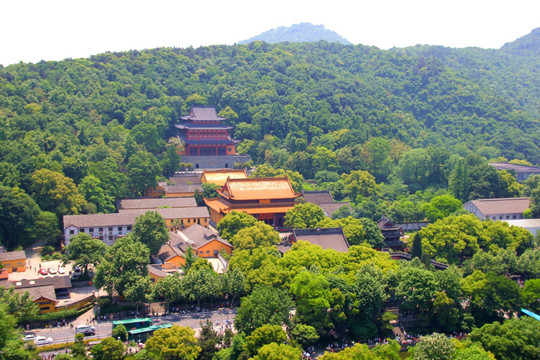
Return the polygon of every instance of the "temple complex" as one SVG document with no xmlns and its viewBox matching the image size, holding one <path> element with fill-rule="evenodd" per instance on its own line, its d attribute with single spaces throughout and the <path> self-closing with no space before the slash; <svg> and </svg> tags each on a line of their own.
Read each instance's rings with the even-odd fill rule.
<svg viewBox="0 0 540 360">
<path fill-rule="evenodd" d="M 245 212 L 270 225 L 279 227 L 283 226 L 285 213 L 295 205 L 295 199 L 302 195 L 294 191 L 288 179 L 286 178 L 257 178 L 235 179 L 228 178 L 221 190 L 217 190 L 219 196 L 215 199 L 205 199 L 205 203 L 210 209 L 210 214 L 211 220 L 215 225 L 226 215 L 232 211 Z"/>
</svg>

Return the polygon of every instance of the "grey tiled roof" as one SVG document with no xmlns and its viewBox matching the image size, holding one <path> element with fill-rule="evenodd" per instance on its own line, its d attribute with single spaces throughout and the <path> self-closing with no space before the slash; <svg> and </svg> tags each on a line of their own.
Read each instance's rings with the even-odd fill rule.
<svg viewBox="0 0 540 360">
<path fill-rule="evenodd" d="M 484 215 L 507 214 L 522 213 L 529 208 L 530 200 L 528 197 L 522 197 L 520 198 L 505 198 L 485 199 L 471 200 L 470 202 Z"/>
<path fill-rule="evenodd" d="M 163 207 L 179 208 L 182 207 L 196 207 L 197 203 L 193 197 L 187 197 L 185 198 L 155 198 L 133 199 L 124 199 L 118 201 L 118 209 L 128 210 L 129 209 L 153 209 Z"/>
<path fill-rule="evenodd" d="M 324 249 L 333 249 L 339 252 L 347 252 L 350 246 L 341 228 L 319 228 L 315 229 L 294 229 L 292 235 L 296 241 L 307 241 L 312 244 L 321 246 Z M 292 244 L 287 242 L 277 245 L 279 251 L 283 253 L 291 248 Z"/>
<path fill-rule="evenodd" d="M 0 253 L 0 261 L 9 261 L 19 259 L 26 259 L 26 256 L 25 251 L 12 251 L 10 252 L 6 252 Z"/>
<path fill-rule="evenodd" d="M 202 121 L 222 121 L 227 119 L 222 117 L 217 116 L 215 107 L 207 106 L 193 106 L 191 110 L 189 115 L 185 116 L 181 116 L 181 119 L 185 120 Z"/>
</svg>

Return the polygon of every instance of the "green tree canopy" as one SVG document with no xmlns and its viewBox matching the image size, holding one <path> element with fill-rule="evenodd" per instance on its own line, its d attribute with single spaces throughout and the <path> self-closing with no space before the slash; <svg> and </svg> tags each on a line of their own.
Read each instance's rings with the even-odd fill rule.
<svg viewBox="0 0 540 360">
<path fill-rule="evenodd" d="M 289 311 L 293 306 L 293 302 L 287 293 L 280 289 L 260 285 L 255 287 L 249 296 L 242 298 L 241 306 L 238 310 L 234 323 L 237 330 L 242 331 L 249 335 L 256 329 L 264 325 L 280 325 L 283 323 L 289 323 Z"/>
<path fill-rule="evenodd" d="M 7 249 L 11 250 L 19 246 L 25 247 L 31 244 L 35 239 L 36 231 L 39 231 L 36 227 L 40 214 L 40 209 L 34 200 L 22 190 L 16 187 L 10 188 L 4 186 L 0 186 L 0 241 Z"/>
<path fill-rule="evenodd" d="M 79 266 L 84 269 L 84 273 L 88 273 L 88 266 L 92 265 L 95 267 L 101 263 L 107 250 L 107 245 L 102 241 L 97 239 L 93 239 L 88 233 L 79 233 L 70 239 L 69 245 L 65 248 L 66 260 L 73 261 L 74 265 Z"/>
<path fill-rule="evenodd" d="M 160 165 L 156 158 L 153 154 L 143 151 L 141 151 L 134 154 L 129 160 L 127 167 L 127 174 L 129 181 L 129 186 L 132 194 L 138 197 L 142 196 L 149 188 L 157 185 L 157 178 L 161 171 Z"/>
<path fill-rule="evenodd" d="M 261 221 L 257 221 L 254 225 L 240 230 L 229 240 L 234 247 L 235 251 L 240 250 L 249 250 L 263 246 L 270 246 L 279 243 L 280 239 L 279 234 L 272 226 L 268 225 Z"/>
<path fill-rule="evenodd" d="M 46 169 L 39 169 L 32 176 L 32 183 L 31 187 L 33 191 L 33 195 L 36 201 L 42 210 L 51 211 L 59 216 L 71 214 L 79 214 L 86 202 L 83 196 L 79 194 L 76 186 L 71 178 L 66 177 L 60 173 Z"/>
<path fill-rule="evenodd" d="M 318 205 L 310 203 L 303 204 L 297 204 L 291 209 L 286 212 L 284 226 L 287 227 L 304 229 L 307 228 L 315 228 L 319 222 L 326 218 L 324 212 Z"/>
<path fill-rule="evenodd" d="M 132 234 L 135 241 L 138 241 L 145 245 L 149 248 L 151 254 L 156 255 L 159 251 L 162 245 L 166 243 L 169 239 L 168 229 L 164 219 L 157 211 L 147 211 L 146 213 L 137 217 L 133 226 Z"/>
<path fill-rule="evenodd" d="M 101 360 L 120 360 L 124 359 L 125 347 L 122 341 L 120 341 L 114 338 L 110 337 L 103 340 L 98 344 L 92 347 L 91 353 L 94 359 Z"/>
<path fill-rule="evenodd" d="M 221 220 L 217 225 L 220 237 L 227 239 L 232 239 L 237 232 L 244 228 L 254 225 L 258 221 L 253 216 L 243 212 L 232 211 L 224 217 Z"/>
<path fill-rule="evenodd" d="M 451 360 L 455 357 L 455 346 L 452 342 L 445 334 L 434 333 L 430 335 L 422 336 L 414 348 L 414 354 L 412 358 L 420 360 L 430 360 L 434 359 Z"/>
<path fill-rule="evenodd" d="M 540 334 L 539 330 L 540 326 L 538 321 L 529 317 L 519 318 L 513 318 L 502 323 L 498 322 L 491 323 L 472 330 L 467 338 L 467 343 L 479 344 L 486 350 L 491 352 L 497 359 L 534 359 L 540 357 L 540 348 L 537 346 L 540 342 Z"/>
<path fill-rule="evenodd" d="M 145 345 L 146 351 L 150 354 L 154 354 L 158 357 L 165 360 L 196 360 L 201 350 L 201 349 L 198 345 L 194 330 L 189 327 L 185 327 L 174 325 L 172 327 L 158 330 L 154 332 L 153 336 L 149 338 Z"/>
<path fill-rule="evenodd" d="M 462 203 L 451 195 L 441 195 L 433 197 L 429 203 L 425 205 L 423 209 L 425 212 L 427 217 L 430 222 L 434 222 L 439 219 L 446 217 L 454 213 L 462 208 Z"/>
<path fill-rule="evenodd" d="M 247 336 L 244 344 L 244 348 L 246 352 L 250 357 L 257 354 L 258 350 L 265 345 L 272 343 L 280 344 L 285 342 L 287 339 L 287 335 L 280 325 L 264 325 L 254 330 L 251 334 Z"/>
<path fill-rule="evenodd" d="M 139 242 L 134 240 L 132 234 L 127 235 L 118 239 L 112 246 L 108 247 L 104 257 L 101 262 L 96 268 L 96 274 L 94 278 L 94 283 L 96 288 L 104 288 L 109 295 L 124 295 L 125 290 L 140 276 L 144 276 L 148 275 L 148 271 L 147 267 L 150 254 L 148 247 Z"/>
</svg>

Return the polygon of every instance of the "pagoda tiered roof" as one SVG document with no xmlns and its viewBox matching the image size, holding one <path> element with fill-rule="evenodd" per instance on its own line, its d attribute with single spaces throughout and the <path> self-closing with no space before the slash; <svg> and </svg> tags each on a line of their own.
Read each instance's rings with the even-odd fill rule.
<svg viewBox="0 0 540 360">
<path fill-rule="evenodd" d="M 175 124 L 174 126 L 179 129 L 182 130 L 191 130 L 189 129 L 198 130 L 232 130 L 233 128 L 234 127 L 230 126 L 223 124 L 215 123 L 217 124 L 211 124 L 205 123 L 201 124 L 197 123 L 191 124 L 193 123 L 184 123 L 182 124 Z"/>
<path fill-rule="evenodd" d="M 206 106 L 193 106 L 191 110 L 189 115 L 179 117 L 183 120 L 188 121 L 204 121 L 202 122 L 211 121 L 221 122 L 227 119 L 219 116 L 218 117 L 214 107 Z"/>
<path fill-rule="evenodd" d="M 236 140 L 232 139 L 229 135 L 227 138 L 219 139 L 208 139 L 204 138 L 192 139 L 187 139 L 185 135 L 181 134 L 180 133 L 179 138 L 185 143 L 191 145 L 224 145 L 235 144 L 241 142 L 238 140 Z"/>
</svg>

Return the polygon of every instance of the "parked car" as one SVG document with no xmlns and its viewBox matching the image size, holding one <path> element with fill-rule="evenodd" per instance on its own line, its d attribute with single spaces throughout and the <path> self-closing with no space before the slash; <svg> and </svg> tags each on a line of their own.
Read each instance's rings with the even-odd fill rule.
<svg viewBox="0 0 540 360">
<path fill-rule="evenodd" d="M 47 275 L 48 274 L 47 269 L 43 268 L 39 269 L 39 274 L 43 275 Z"/>
<path fill-rule="evenodd" d="M 66 272 L 64 267 L 59 267 L 58 272 L 58 274 L 65 274 L 65 272 Z"/>
<path fill-rule="evenodd" d="M 80 325 L 76 327 L 76 334 L 81 333 L 85 335 L 86 336 L 91 336 L 95 335 L 95 329 L 93 326 L 87 325 Z"/>
<path fill-rule="evenodd" d="M 54 341 L 53 340 L 51 337 L 37 336 L 34 341 L 35 344 L 38 345 L 45 345 L 50 344 Z"/>
<path fill-rule="evenodd" d="M 49 274 L 54 275 L 57 273 L 57 270 L 53 268 L 49 268 L 48 271 Z"/>
<path fill-rule="evenodd" d="M 21 339 L 24 341 L 34 341 L 36 337 L 34 334 L 28 334 Z"/>
</svg>

